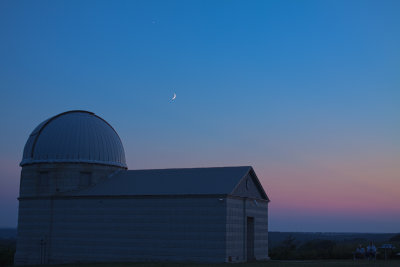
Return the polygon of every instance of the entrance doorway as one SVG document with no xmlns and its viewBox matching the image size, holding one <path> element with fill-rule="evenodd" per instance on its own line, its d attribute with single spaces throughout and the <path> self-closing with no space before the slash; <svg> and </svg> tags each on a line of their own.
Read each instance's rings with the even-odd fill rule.
<svg viewBox="0 0 400 267">
<path fill-rule="evenodd" d="M 247 261 L 251 261 L 255 260 L 254 253 L 254 217 L 247 217 Z"/>
</svg>

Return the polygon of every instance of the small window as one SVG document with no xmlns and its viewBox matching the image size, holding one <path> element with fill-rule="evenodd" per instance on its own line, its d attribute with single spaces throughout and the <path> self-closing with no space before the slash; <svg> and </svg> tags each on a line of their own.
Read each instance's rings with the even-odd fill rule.
<svg viewBox="0 0 400 267">
<path fill-rule="evenodd" d="M 246 190 L 249 190 L 250 183 L 249 179 L 246 179 Z"/>
</svg>

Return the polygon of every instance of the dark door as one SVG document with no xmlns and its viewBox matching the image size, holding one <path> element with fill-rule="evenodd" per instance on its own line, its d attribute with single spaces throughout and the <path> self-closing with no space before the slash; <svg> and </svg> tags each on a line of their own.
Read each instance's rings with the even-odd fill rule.
<svg viewBox="0 0 400 267">
<path fill-rule="evenodd" d="M 254 218 L 252 217 L 247 217 L 247 261 L 252 261 L 255 259 L 254 254 Z"/>
</svg>

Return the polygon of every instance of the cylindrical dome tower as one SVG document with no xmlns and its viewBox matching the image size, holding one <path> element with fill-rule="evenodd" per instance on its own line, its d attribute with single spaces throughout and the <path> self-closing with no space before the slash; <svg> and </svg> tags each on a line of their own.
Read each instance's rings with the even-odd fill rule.
<svg viewBox="0 0 400 267">
<path fill-rule="evenodd" d="M 20 197 L 29 197 L 61 194 L 87 187 L 96 183 L 118 170 L 127 168 L 122 142 L 113 127 L 103 119 L 91 112 L 77 110 L 62 113 L 44 121 L 36 127 L 30 135 L 26 143 L 23 154 L 23 158 L 20 164 L 22 168 L 21 174 Z"/>
<path fill-rule="evenodd" d="M 18 229 L 16 249 L 14 260 L 15 265 L 40 264 L 51 263 L 52 248 L 58 237 L 53 235 L 53 229 L 59 229 L 63 226 L 55 226 L 56 222 L 62 225 L 62 219 L 55 220 L 54 210 L 59 209 L 68 209 L 68 207 L 60 206 L 55 207 L 54 199 L 61 199 L 73 194 L 78 190 L 86 188 L 106 179 L 112 179 L 112 173 L 127 169 L 124 151 L 120 138 L 114 129 L 104 120 L 93 113 L 86 111 L 75 110 L 62 113 L 44 121 L 36 127 L 29 137 L 24 149 L 23 158 L 20 164 L 22 168 L 21 175 L 18 222 Z"/>
</svg>

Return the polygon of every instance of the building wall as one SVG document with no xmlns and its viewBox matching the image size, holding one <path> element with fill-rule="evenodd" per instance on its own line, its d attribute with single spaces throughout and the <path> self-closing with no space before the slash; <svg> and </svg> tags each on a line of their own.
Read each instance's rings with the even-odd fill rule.
<svg viewBox="0 0 400 267">
<path fill-rule="evenodd" d="M 268 201 L 264 200 L 257 200 L 249 198 L 241 198 L 229 197 L 227 200 L 227 220 L 226 255 L 227 261 L 238 262 L 248 261 L 247 256 L 247 217 L 254 217 L 254 252 L 255 260 L 264 260 L 269 259 L 268 254 Z"/>
<path fill-rule="evenodd" d="M 113 174 L 114 172 L 119 170 L 124 171 L 124 168 L 94 164 L 78 163 L 72 163 L 74 164 L 65 163 L 49 164 L 43 163 L 24 166 L 21 171 L 20 193 L 20 197 L 30 197 L 55 195 L 71 191 L 82 189 L 95 184 Z"/>
<path fill-rule="evenodd" d="M 51 219 L 51 199 L 38 199 L 34 200 L 19 201 L 18 230 L 17 236 L 16 251 L 14 258 L 15 265 L 36 264 L 41 264 L 45 262 L 45 251 L 49 244 L 45 245 L 48 240 L 51 229 L 50 225 Z"/>
<path fill-rule="evenodd" d="M 226 200 L 217 198 L 193 197 L 178 197 L 154 198 L 61 198 L 51 200 L 42 200 L 20 199 L 19 232 L 15 264 L 33 264 L 42 263 L 44 257 L 46 263 L 91 262 L 104 261 L 108 262 L 123 261 L 170 261 L 223 262 L 226 258 L 226 242 L 225 238 L 226 222 Z M 45 256 L 40 256 L 42 238 L 46 238 Z"/>
</svg>

